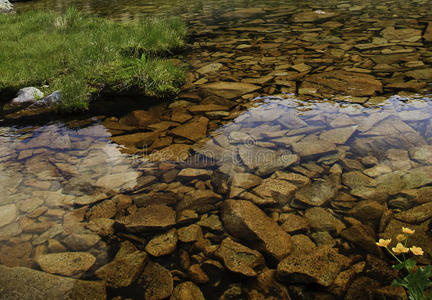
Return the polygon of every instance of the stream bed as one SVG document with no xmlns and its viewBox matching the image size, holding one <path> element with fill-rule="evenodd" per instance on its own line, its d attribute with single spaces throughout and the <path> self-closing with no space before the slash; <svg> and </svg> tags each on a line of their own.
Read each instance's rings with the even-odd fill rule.
<svg viewBox="0 0 432 300">
<path fill-rule="evenodd" d="M 186 82 L 178 98 L 143 109 L 115 112 L 84 118 L 0 126 L 0 299 L 58 299 L 68 297 L 75 299 L 342 299 L 404 299 L 405 290 L 389 286 L 398 275 L 390 266 L 395 261 L 375 244 L 379 238 L 395 238 L 403 226 L 416 229 L 409 241 L 424 250 L 424 255 L 415 258 L 422 264 L 431 264 L 432 172 L 432 49 L 432 3 L 425 1 L 157 1 L 151 3 L 132 1 L 93 1 L 69 1 L 84 12 L 126 22 L 149 16 L 180 16 L 190 28 L 189 46 L 172 60 L 189 65 Z M 67 9 L 64 1 L 42 0 L 15 4 L 18 9 L 38 8 Z"/>
</svg>

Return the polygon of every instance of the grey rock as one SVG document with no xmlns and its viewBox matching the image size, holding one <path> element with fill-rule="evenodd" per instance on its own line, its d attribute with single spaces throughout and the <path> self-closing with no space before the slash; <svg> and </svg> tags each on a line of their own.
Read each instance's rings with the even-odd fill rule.
<svg viewBox="0 0 432 300">
<path fill-rule="evenodd" d="M 61 93 L 60 91 L 56 91 L 51 94 L 36 102 L 29 106 L 30 109 L 35 108 L 49 107 L 53 105 L 58 104 L 61 100 Z"/>
<path fill-rule="evenodd" d="M 20 109 L 30 105 L 34 103 L 39 99 L 42 99 L 44 95 L 40 90 L 34 87 L 27 87 L 20 89 L 17 94 L 17 97 L 13 99 L 7 104 L 7 108 L 14 109 Z M 2 2 L 7 2 L 7 0 L 0 0 L 0 9 L 1 11 Z"/>
<path fill-rule="evenodd" d="M 0 0 L 0 13 L 9 13 L 13 12 L 14 8 L 12 4 L 7 0 Z"/>
</svg>

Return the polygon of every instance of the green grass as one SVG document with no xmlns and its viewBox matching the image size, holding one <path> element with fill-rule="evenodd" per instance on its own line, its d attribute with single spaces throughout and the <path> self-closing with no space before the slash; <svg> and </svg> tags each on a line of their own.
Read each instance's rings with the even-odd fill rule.
<svg viewBox="0 0 432 300">
<path fill-rule="evenodd" d="M 92 96 L 104 90 L 119 92 L 138 89 L 147 96 L 166 97 L 177 93 L 184 80 L 184 71 L 173 65 L 164 58 L 183 47 L 187 29 L 183 22 L 175 18 L 146 20 L 138 23 L 123 24 L 100 18 L 88 17 L 81 14 L 74 8 L 70 8 L 63 16 L 49 11 L 29 11 L 14 15 L 0 15 L 0 93 L 28 86 L 40 87 L 46 92 L 57 90 L 62 91 L 62 102 L 58 109 L 65 112 L 86 110 Z"/>
</svg>

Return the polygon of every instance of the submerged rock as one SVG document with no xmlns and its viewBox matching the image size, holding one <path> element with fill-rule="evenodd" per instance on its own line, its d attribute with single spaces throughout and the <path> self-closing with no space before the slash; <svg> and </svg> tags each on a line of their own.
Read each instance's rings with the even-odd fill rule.
<svg viewBox="0 0 432 300">
<path fill-rule="evenodd" d="M 86 281 L 54 275 L 26 268 L 22 267 L 11 268 L 0 265 L 0 282 L 1 290 L 0 294 L 3 299 L 25 300 L 36 299 L 67 299 L 76 300 L 87 299 L 104 300 L 107 298 L 105 286 L 103 282 L 95 281 Z"/>
<path fill-rule="evenodd" d="M 221 259 L 222 259 L 225 265 L 230 271 L 234 272 L 239 273 L 246 276 L 257 276 L 257 270 L 264 267 L 265 263 L 264 258 L 258 251 L 253 250 L 234 241 L 230 238 L 225 238 L 227 239 L 223 240 L 219 248 L 216 250 L 215 255 Z"/>
<path fill-rule="evenodd" d="M 146 266 L 138 282 L 139 285 L 145 289 L 144 294 L 144 299 L 153 300 L 161 300 L 166 298 L 170 296 L 173 291 L 173 278 L 169 270 L 168 270 L 159 264 L 154 262 L 149 262 Z"/>
<path fill-rule="evenodd" d="M 167 206 L 158 204 L 152 204 L 145 207 L 137 209 L 137 211 L 131 215 L 119 218 L 117 222 L 125 227 L 128 231 L 133 232 L 137 232 L 164 229 L 175 225 L 175 216 L 176 214 L 174 210 Z"/>
<path fill-rule="evenodd" d="M 328 72 L 319 73 L 306 77 L 300 88 L 301 89 L 316 89 L 325 94 L 341 94 L 353 96 L 371 96 L 377 93 L 382 93 L 383 89 L 383 86 L 381 82 L 371 75 L 359 73 L 353 73 L 342 71 L 330 71 Z"/>
<path fill-rule="evenodd" d="M 136 281 L 141 274 L 144 268 L 147 261 L 148 257 L 146 253 L 141 251 L 136 251 L 129 253 L 124 253 L 127 251 L 123 246 L 123 250 L 118 252 L 114 260 L 107 264 L 96 270 L 95 275 L 99 278 L 103 279 L 109 287 L 116 288 L 128 287 Z"/>
<path fill-rule="evenodd" d="M 344 268 L 348 267 L 351 261 L 349 258 L 339 254 L 337 250 L 328 246 L 321 246 L 309 253 L 303 253 L 295 256 L 291 255 L 280 262 L 277 268 L 279 278 L 284 281 L 299 283 L 316 283 L 322 286 L 327 287 L 333 283 L 337 276 Z"/>
<path fill-rule="evenodd" d="M 177 285 L 173 291 L 170 300 L 188 300 L 192 299 L 197 300 L 205 300 L 204 296 L 201 291 L 200 288 L 190 281 L 188 281 Z"/>
<path fill-rule="evenodd" d="M 62 275 L 75 277 L 79 277 L 86 271 L 92 267 L 96 260 L 94 256 L 89 253 L 85 252 L 63 252 L 61 253 L 55 253 L 42 255 L 36 258 L 36 260 L 39 265 L 44 271 L 49 273 Z"/>
<path fill-rule="evenodd" d="M 339 189 L 336 183 L 330 179 L 320 181 L 316 181 L 311 184 L 305 186 L 295 193 L 295 198 L 300 201 L 308 205 L 315 206 L 321 206 L 325 204 L 334 198 L 337 194 Z"/>
<path fill-rule="evenodd" d="M 160 256 L 171 254 L 176 248 L 177 243 L 178 239 L 178 235 L 176 229 L 174 229 L 174 228 L 163 234 L 155 236 L 146 246 L 145 250 L 150 254 L 157 257 Z"/>
<path fill-rule="evenodd" d="M 284 258 L 290 251 L 291 246 L 290 237 L 276 222 L 271 219 L 260 209 L 249 201 L 239 200 L 226 200 L 222 206 L 222 218 L 225 228 L 234 236 L 246 242 L 258 250 L 263 251 L 278 261 Z"/>
<path fill-rule="evenodd" d="M 212 94 L 230 99 L 247 94 L 260 89 L 260 87 L 252 84 L 247 83 L 231 82 L 225 82 L 219 81 L 221 82 L 216 82 L 203 85 L 203 88 Z"/>
</svg>

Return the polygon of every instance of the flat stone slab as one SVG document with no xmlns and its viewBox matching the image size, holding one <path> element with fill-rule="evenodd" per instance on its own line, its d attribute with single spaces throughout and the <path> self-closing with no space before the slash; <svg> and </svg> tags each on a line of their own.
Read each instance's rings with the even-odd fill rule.
<svg viewBox="0 0 432 300">
<path fill-rule="evenodd" d="M 317 73 L 306 77 L 300 88 L 301 89 L 309 88 L 308 89 L 314 88 L 317 89 L 322 93 L 332 93 L 348 95 L 357 97 L 360 96 L 371 96 L 377 93 L 382 93 L 383 89 L 383 84 L 372 75 L 342 71 L 328 71 L 330 72 Z"/>
<path fill-rule="evenodd" d="M 219 81 L 221 82 L 216 82 L 203 85 L 202 88 L 203 88 L 211 93 L 221 97 L 224 97 L 230 99 L 238 97 L 252 92 L 260 89 L 260 87 L 252 84 L 247 83 L 231 82 L 225 82 Z"/>
<path fill-rule="evenodd" d="M 305 253 L 297 255 L 291 255 L 280 262 L 277 268 L 278 276 L 283 279 L 289 282 L 304 283 L 316 283 L 322 286 L 327 287 L 331 285 L 343 268 L 348 267 L 351 261 L 350 259 L 338 253 L 337 249 L 332 248 L 328 246 L 322 246 L 309 253 Z"/>
<path fill-rule="evenodd" d="M 1 298 L 11 300 L 55 299 L 66 299 L 77 300 L 86 299 L 105 300 L 107 297 L 104 283 L 99 281 L 86 281 L 63 277 L 42 272 L 22 267 L 10 268 L 0 264 L 0 284 Z"/>
<path fill-rule="evenodd" d="M 158 230 L 170 227 L 176 224 L 175 219 L 176 214 L 174 210 L 168 206 L 157 204 L 153 204 L 142 208 L 140 208 L 134 213 L 128 216 L 122 217 L 117 220 L 118 223 L 123 225 L 128 231 L 135 232 L 154 230 Z"/>
<path fill-rule="evenodd" d="M 49 273 L 62 275 L 69 276 L 79 276 L 86 271 L 92 267 L 96 260 L 94 256 L 89 253 L 85 252 L 62 252 L 60 253 L 53 253 L 49 254 L 41 255 L 36 259 L 37 262 L 44 271 Z"/>
</svg>

